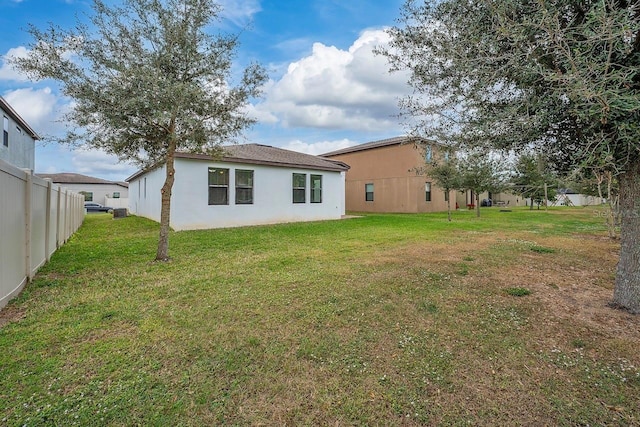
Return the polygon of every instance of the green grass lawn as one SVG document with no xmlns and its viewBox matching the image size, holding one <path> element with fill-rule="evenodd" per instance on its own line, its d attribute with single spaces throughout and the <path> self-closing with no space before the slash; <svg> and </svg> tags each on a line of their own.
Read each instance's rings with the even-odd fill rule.
<svg viewBox="0 0 640 427">
<path fill-rule="evenodd" d="M 640 421 L 640 326 L 637 317 L 606 307 L 612 293 L 618 245 L 608 239 L 598 210 L 581 208 L 502 212 L 489 207 L 478 220 L 471 211 L 456 212 L 451 224 L 444 214 L 404 215 L 369 215 L 349 220 L 172 233 L 170 243 L 171 263 L 153 263 L 159 225 L 139 217 L 113 220 L 109 215 L 88 215 L 83 226 L 38 274 L 33 283 L 1 313 L 5 323 L 0 329 L 0 425 L 439 425 L 638 425 Z"/>
</svg>

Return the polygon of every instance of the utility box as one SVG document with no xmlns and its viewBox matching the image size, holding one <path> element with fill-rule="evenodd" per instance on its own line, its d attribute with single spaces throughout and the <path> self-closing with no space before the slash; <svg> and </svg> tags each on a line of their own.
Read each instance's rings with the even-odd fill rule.
<svg viewBox="0 0 640 427">
<path fill-rule="evenodd" d="M 113 218 L 122 218 L 127 217 L 127 209 L 125 208 L 117 208 L 113 210 Z"/>
</svg>

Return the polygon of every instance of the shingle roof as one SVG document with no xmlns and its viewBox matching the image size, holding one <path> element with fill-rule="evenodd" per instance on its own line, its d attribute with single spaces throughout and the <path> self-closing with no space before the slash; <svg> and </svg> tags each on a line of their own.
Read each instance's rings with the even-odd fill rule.
<svg viewBox="0 0 640 427">
<path fill-rule="evenodd" d="M 32 128 L 26 122 L 11 106 L 1 95 L 0 97 L 0 106 L 4 112 L 8 115 L 17 123 L 34 139 L 39 140 L 40 138 Z"/>
<path fill-rule="evenodd" d="M 59 184 L 112 184 L 119 185 L 124 187 L 128 187 L 128 184 L 124 182 L 116 182 L 88 176 L 80 174 L 74 173 L 67 173 L 45 174 L 39 173 L 35 175 L 44 179 L 51 179 L 52 182 Z"/>
<path fill-rule="evenodd" d="M 323 157 L 327 157 L 361 151 L 377 148 L 385 147 L 394 145 L 398 145 L 416 142 L 421 139 L 407 136 L 401 136 L 387 139 L 374 141 L 357 145 L 350 147 L 322 154 L 320 155 Z"/>
<path fill-rule="evenodd" d="M 222 147 L 223 151 L 222 157 L 218 159 L 206 154 L 176 152 L 175 158 L 208 160 L 213 161 L 217 160 L 222 162 L 266 165 L 279 167 L 302 168 L 315 170 L 334 171 L 340 172 L 348 170 L 349 166 L 342 162 L 332 160 L 316 156 L 270 146 L 252 143 L 252 144 L 231 145 Z M 157 166 L 138 172 L 126 179 L 126 181 L 130 181 L 142 175 L 146 172 Z"/>
</svg>

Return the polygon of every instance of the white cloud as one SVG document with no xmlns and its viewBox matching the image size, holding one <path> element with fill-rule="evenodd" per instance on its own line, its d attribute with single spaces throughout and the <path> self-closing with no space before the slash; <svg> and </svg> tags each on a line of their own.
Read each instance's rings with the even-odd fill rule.
<svg viewBox="0 0 640 427">
<path fill-rule="evenodd" d="M 324 141 L 313 143 L 308 143 L 298 140 L 292 140 L 279 147 L 281 148 L 313 155 L 318 155 L 341 149 L 350 147 L 358 144 L 358 142 L 347 139 L 340 139 L 342 140 L 328 141 Z"/>
<path fill-rule="evenodd" d="M 14 48 L 10 48 L 5 55 L 2 56 L 2 65 L 0 68 L 0 80 L 7 80 L 24 82 L 29 80 L 26 75 L 14 69 L 12 65 L 9 63 L 9 59 L 14 58 L 25 58 L 29 54 L 29 50 L 23 46 L 21 46 Z"/>
<path fill-rule="evenodd" d="M 361 34 L 348 50 L 343 50 L 316 42 L 310 55 L 290 64 L 284 76 L 265 90 L 265 102 L 257 105 L 256 109 L 277 117 L 286 127 L 308 127 L 330 129 L 342 129 L 378 131 L 399 127 L 395 117 L 398 113 L 397 100 L 408 93 L 407 73 L 389 73 L 387 59 L 373 54 L 373 48 L 388 43 L 389 37 L 383 30 L 367 30 Z"/>
<path fill-rule="evenodd" d="M 71 163 L 73 170 L 79 173 L 91 176 L 100 177 L 105 179 L 122 180 L 136 171 L 135 167 L 129 164 L 121 162 L 116 156 L 105 153 L 104 151 L 84 148 L 77 148 L 72 151 Z"/>
<path fill-rule="evenodd" d="M 222 7 L 222 11 L 221 16 L 238 26 L 243 26 L 252 19 L 255 14 L 261 11 L 260 0 L 221 0 L 218 2 Z"/>
<path fill-rule="evenodd" d="M 52 92 L 51 88 L 47 87 L 42 89 L 24 88 L 6 92 L 3 96 L 7 101 L 26 122 L 39 134 L 52 134 L 60 130 L 61 124 L 56 122 L 61 116 L 64 106 L 59 105 L 58 99 Z"/>
</svg>

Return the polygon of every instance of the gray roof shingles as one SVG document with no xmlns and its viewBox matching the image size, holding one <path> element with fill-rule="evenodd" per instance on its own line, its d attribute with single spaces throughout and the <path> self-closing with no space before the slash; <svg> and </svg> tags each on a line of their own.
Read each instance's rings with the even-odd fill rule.
<svg viewBox="0 0 640 427">
<path fill-rule="evenodd" d="M 128 187 L 128 183 L 110 181 L 102 179 L 75 173 L 66 173 L 44 174 L 39 173 L 35 175 L 43 179 L 51 179 L 52 182 L 58 184 L 114 184 L 119 185 L 124 187 Z"/>
<path fill-rule="evenodd" d="M 322 157 L 330 157 L 338 155 L 361 151 L 390 146 L 419 142 L 424 142 L 425 140 L 421 138 L 405 136 L 397 137 L 374 141 L 360 144 L 350 147 L 321 154 Z"/>
<path fill-rule="evenodd" d="M 332 160 L 321 157 L 265 145 L 252 143 L 248 144 L 233 145 L 222 147 L 223 154 L 219 161 L 230 163 L 239 163 L 265 165 L 280 167 L 303 168 L 316 170 L 333 171 L 339 172 L 348 170 L 349 166 L 342 162 Z M 218 160 L 206 154 L 177 152 L 175 158 L 206 160 L 215 161 Z M 155 167 L 152 168 L 140 171 L 125 180 L 129 182 Z"/>
</svg>

